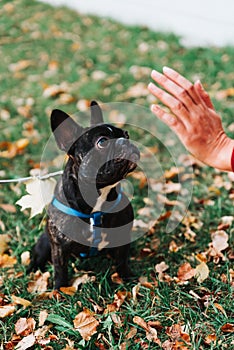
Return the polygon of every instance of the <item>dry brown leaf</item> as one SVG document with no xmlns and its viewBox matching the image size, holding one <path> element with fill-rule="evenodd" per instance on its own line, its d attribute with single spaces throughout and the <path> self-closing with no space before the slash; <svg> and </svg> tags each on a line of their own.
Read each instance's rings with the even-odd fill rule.
<svg viewBox="0 0 234 350">
<path fill-rule="evenodd" d="M 148 331 L 148 326 L 146 322 L 145 323 L 144 319 L 138 316 L 136 316 L 133 318 L 133 322 L 145 330 Z"/>
<path fill-rule="evenodd" d="M 97 331 L 97 326 L 99 325 L 99 321 L 95 319 L 92 312 L 89 310 L 85 308 L 84 309 L 84 310 L 77 315 L 73 321 L 75 329 L 78 330 L 81 336 L 84 340 L 90 340 L 92 335 L 94 335 Z"/>
<path fill-rule="evenodd" d="M 226 318 L 227 316 L 227 315 L 222 305 L 218 304 L 219 303 L 214 303 L 214 305 L 217 309 L 223 313 Z"/>
<path fill-rule="evenodd" d="M 106 309 L 105 312 L 105 313 L 118 311 L 119 310 L 121 306 L 124 302 L 127 296 L 129 296 L 129 293 L 125 291 L 121 291 L 119 290 L 114 296 L 114 302 L 112 304 L 108 304 Z"/>
<path fill-rule="evenodd" d="M 16 258 L 11 256 L 7 254 L 2 254 L 4 255 L 0 255 L 0 267 L 2 268 L 11 267 L 15 265 L 17 261 Z"/>
<path fill-rule="evenodd" d="M 6 251 L 8 250 L 8 244 L 10 241 L 10 236 L 7 234 L 1 234 L 0 237 L 0 255 L 1 255 Z"/>
<path fill-rule="evenodd" d="M 124 283 L 122 278 L 119 276 L 118 272 L 116 272 L 112 274 L 111 277 L 112 282 L 118 284 L 122 285 Z"/>
<path fill-rule="evenodd" d="M 228 323 L 224 324 L 221 328 L 221 330 L 225 333 L 234 333 L 234 324 Z"/>
<path fill-rule="evenodd" d="M 16 311 L 16 309 L 14 305 L 13 304 L 10 304 L 6 305 L 0 306 L 0 318 L 4 318 L 11 315 L 12 314 Z"/>
<path fill-rule="evenodd" d="M 137 316 L 136 315 L 133 319 L 134 324 L 135 323 L 146 331 L 146 338 L 150 341 L 151 341 L 160 345 L 161 343 L 157 336 L 157 330 L 145 322 L 141 317 Z"/>
<path fill-rule="evenodd" d="M 27 307 L 31 305 L 31 302 L 23 298 L 18 297 L 14 295 L 11 295 L 11 297 L 12 301 L 16 304 L 21 305 L 25 307 Z"/>
<path fill-rule="evenodd" d="M 126 336 L 127 341 L 128 339 L 132 339 L 137 333 L 137 328 L 133 327 L 130 327 L 130 330 Z"/>
<path fill-rule="evenodd" d="M 47 289 L 48 284 L 48 280 L 50 276 L 50 273 L 48 272 L 42 273 L 39 271 L 38 271 L 34 274 L 33 279 L 33 280 L 28 283 L 28 286 L 27 291 L 30 293 L 42 293 L 46 291 Z"/>
<path fill-rule="evenodd" d="M 17 335 L 27 336 L 28 335 L 34 331 L 36 323 L 34 319 L 32 318 L 19 318 L 15 324 L 15 331 Z"/>
<path fill-rule="evenodd" d="M 48 314 L 47 310 L 41 310 L 39 314 L 39 327 L 42 327 L 44 324 L 48 316 Z"/>
<path fill-rule="evenodd" d="M 194 270 L 188 262 L 187 262 L 183 264 L 179 267 L 177 274 L 178 278 L 182 281 L 186 281 L 194 277 L 195 273 L 195 268 Z"/>
<path fill-rule="evenodd" d="M 137 297 L 139 293 L 140 287 L 140 283 L 139 283 L 133 287 L 132 290 L 132 299 L 135 304 L 137 301 Z"/>
<path fill-rule="evenodd" d="M 212 333 L 214 334 L 210 334 L 205 337 L 205 340 L 204 340 L 207 345 L 211 345 L 209 344 L 216 342 L 217 338 L 216 334 Z"/>
<path fill-rule="evenodd" d="M 16 213 L 16 209 L 14 205 L 10 204 L 0 204 L 0 208 L 7 212 L 8 213 Z"/>
<path fill-rule="evenodd" d="M 194 270 L 195 273 L 194 273 L 196 280 L 197 278 L 198 283 L 203 283 L 204 280 L 208 278 L 209 274 L 209 269 L 206 263 L 204 261 L 202 262 L 198 265 L 196 267 Z"/>
<path fill-rule="evenodd" d="M 72 286 L 76 288 L 76 291 L 80 285 L 83 284 L 84 284 L 90 281 L 91 279 L 93 282 L 93 278 L 95 278 L 95 276 L 89 277 L 89 275 L 88 274 L 84 274 L 81 276 L 75 277 L 75 278 L 72 282 Z"/>
<path fill-rule="evenodd" d="M 151 342 L 153 342 L 159 345 L 161 345 L 161 343 L 157 335 L 157 330 L 155 328 L 151 327 L 148 324 L 148 331 L 146 333 L 146 338 Z"/>
<path fill-rule="evenodd" d="M 166 271 L 169 267 L 169 265 L 168 265 L 163 261 L 160 263 L 155 265 L 155 268 L 156 272 L 160 274 Z"/>
</svg>

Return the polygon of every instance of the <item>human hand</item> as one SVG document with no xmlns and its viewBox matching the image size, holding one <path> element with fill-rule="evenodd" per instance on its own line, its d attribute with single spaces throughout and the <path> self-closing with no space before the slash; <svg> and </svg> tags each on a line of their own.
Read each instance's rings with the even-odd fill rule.
<svg viewBox="0 0 234 350">
<path fill-rule="evenodd" d="M 151 82 L 148 87 L 149 91 L 162 102 L 166 106 L 171 110 L 167 112 L 158 105 L 152 105 L 151 109 L 154 114 L 171 128 L 178 136 L 184 145 L 196 158 L 210 166 L 223 170 L 232 171 L 231 160 L 232 154 L 234 147 L 234 140 L 230 139 L 224 132 L 220 116 L 216 112 L 208 94 L 204 89 L 199 80 L 193 84 L 174 70 L 167 67 L 163 67 L 163 74 L 153 70 L 151 76 L 154 81 L 163 87 L 166 91 L 163 90 Z"/>
</svg>

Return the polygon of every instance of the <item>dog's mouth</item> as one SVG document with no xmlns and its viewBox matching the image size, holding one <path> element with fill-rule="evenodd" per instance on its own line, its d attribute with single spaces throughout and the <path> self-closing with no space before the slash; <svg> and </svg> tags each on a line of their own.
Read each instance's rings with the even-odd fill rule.
<svg viewBox="0 0 234 350">
<path fill-rule="evenodd" d="M 137 167 L 137 162 L 139 161 L 140 155 L 138 151 L 138 150 L 136 151 L 138 152 L 127 155 L 128 154 L 120 154 L 115 158 L 112 160 L 105 163 L 100 169 L 97 175 L 96 179 L 96 183 L 100 185 L 104 185 L 102 184 L 108 185 L 119 181 L 123 179 Z"/>
</svg>

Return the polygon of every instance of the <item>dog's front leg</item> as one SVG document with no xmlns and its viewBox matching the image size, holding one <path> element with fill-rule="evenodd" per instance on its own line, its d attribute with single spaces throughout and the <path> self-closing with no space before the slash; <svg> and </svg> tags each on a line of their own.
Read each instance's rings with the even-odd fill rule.
<svg viewBox="0 0 234 350">
<path fill-rule="evenodd" d="M 65 253 L 62 245 L 54 242 L 51 245 L 52 260 L 54 268 L 54 278 L 55 284 L 54 288 L 58 291 L 60 287 L 69 285 L 68 284 L 68 255 Z"/>
<path fill-rule="evenodd" d="M 121 278 L 122 277 L 124 279 L 129 279 L 133 277 L 134 276 L 129 266 L 129 258 L 130 248 L 130 244 L 126 244 L 115 249 L 115 258 L 117 266 L 116 268 Z"/>
</svg>

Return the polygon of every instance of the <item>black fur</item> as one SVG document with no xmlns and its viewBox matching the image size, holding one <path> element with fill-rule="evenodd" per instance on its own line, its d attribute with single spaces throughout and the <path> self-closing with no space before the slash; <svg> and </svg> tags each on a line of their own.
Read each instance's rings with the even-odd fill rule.
<svg viewBox="0 0 234 350">
<path fill-rule="evenodd" d="M 94 100 L 91 104 L 91 127 L 84 129 L 65 113 L 59 110 L 53 110 L 51 117 L 51 125 L 58 147 L 67 153 L 69 157 L 63 174 L 57 184 L 55 191 L 55 197 L 64 204 L 85 214 L 90 214 L 103 190 L 108 188 L 109 191 L 105 201 L 101 206 L 101 210 L 107 212 L 102 218 L 101 226 L 106 235 L 105 239 L 108 243 L 109 251 L 116 261 L 116 267 L 121 277 L 126 278 L 132 276 L 128 263 L 130 244 L 130 233 L 133 221 L 133 209 L 127 197 L 123 194 L 121 200 L 113 213 L 108 213 L 108 207 L 117 199 L 120 188 L 119 182 L 130 172 L 134 170 L 139 157 L 139 150 L 129 141 L 127 132 L 108 124 L 104 124 L 101 109 Z M 92 238 L 92 230 L 90 226 L 90 219 L 77 219 L 65 214 L 50 204 L 48 211 L 46 230 L 41 236 L 33 249 L 30 270 L 40 269 L 44 271 L 46 262 L 51 259 L 54 266 L 55 289 L 68 285 L 68 272 L 67 268 L 69 256 L 73 255 L 77 256 L 81 253 L 89 253 L 91 248 L 89 239 Z"/>
</svg>

